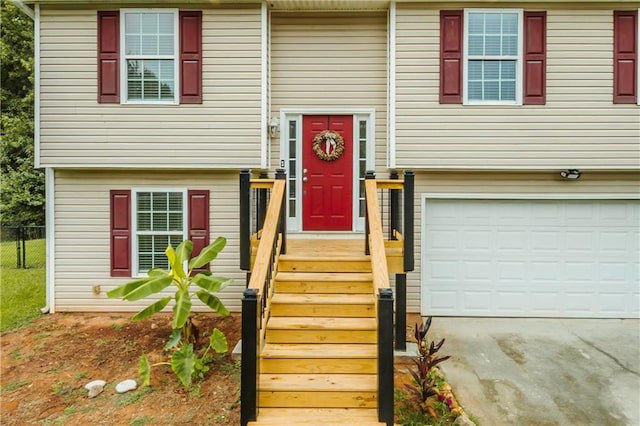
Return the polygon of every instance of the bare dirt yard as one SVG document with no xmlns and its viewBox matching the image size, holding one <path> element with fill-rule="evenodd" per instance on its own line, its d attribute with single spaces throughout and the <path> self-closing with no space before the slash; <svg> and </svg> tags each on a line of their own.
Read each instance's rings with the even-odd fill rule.
<svg viewBox="0 0 640 426">
<path fill-rule="evenodd" d="M 59 313 L 43 316 L 28 326 L 1 336 L 0 376 L 1 394 L 0 425 L 48 424 L 135 425 L 153 424 L 238 425 L 240 416 L 240 364 L 231 359 L 231 350 L 240 338 L 241 323 L 239 314 L 225 317 L 210 314 L 195 314 L 194 322 L 200 330 L 202 346 L 207 342 L 208 335 L 215 326 L 226 334 L 230 351 L 224 355 L 214 355 L 214 360 L 203 381 L 196 381 L 189 390 L 183 387 L 168 366 L 157 366 L 152 369 L 150 387 L 141 387 L 128 393 L 118 394 L 115 389 L 116 384 L 126 379 L 138 379 L 138 359 L 143 354 L 147 354 L 150 360 L 166 360 L 167 356 L 162 350 L 171 332 L 171 315 L 158 315 L 144 321 L 134 322 L 129 319 L 133 314 L 93 313 L 74 314 Z M 97 378 L 107 382 L 103 392 L 90 399 L 84 385 Z"/>
</svg>

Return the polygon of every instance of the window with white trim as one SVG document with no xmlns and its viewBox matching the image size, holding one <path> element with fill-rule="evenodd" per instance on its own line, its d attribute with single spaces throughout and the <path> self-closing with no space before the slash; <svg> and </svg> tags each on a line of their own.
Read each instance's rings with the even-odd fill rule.
<svg viewBox="0 0 640 426">
<path fill-rule="evenodd" d="M 178 71 L 178 10 L 154 10 L 122 10 L 121 28 L 122 62 L 122 102 L 129 103 L 178 103 L 178 85 L 177 81 Z"/>
<path fill-rule="evenodd" d="M 171 245 L 175 248 L 178 244 L 187 239 L 186 208 L 186 190 L 157 190 L 141 189 L 133 191 L 133 213 L 135 231 L 134 236 L 134 274 L 145 274 L 149 269 L 159 268 L 168 269 L 169 267 L 165 252 L 166 248 Z"/>
<path fill-rule="evenodd" d="M 465 51 L 464 72 L 464 103 L 511 104 L 522 104 L 522 50 L 523 28 L 523 10 L 487 10 L 465 9 L 464 42 Z"/>
</svg>

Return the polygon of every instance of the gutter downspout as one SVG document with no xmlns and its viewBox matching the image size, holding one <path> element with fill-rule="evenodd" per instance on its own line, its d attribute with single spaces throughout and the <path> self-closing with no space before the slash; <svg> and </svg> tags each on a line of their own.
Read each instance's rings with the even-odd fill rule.
<svg viewBox="0 0 640 426">
<path fill-rule="evenodd" d="M 53 168 L 47 167 L 45 170 L 46 215 L 46 268 L 45 272 L 46 280 L 46 305 L 40 310 L 43 314 L 55 312 L 54 292 L 55 274 L 54 262 L 55 256 L 55 220 L 55 196 L 54 187 L 55 173 Z"/>
<path fill-rule="evenodd" d="M 45 278 L 46 282 L 45 297 L 45 306 L 40 309 L 43 314 L 55 312 L 53 306 L 54 285 L 54 269 L 53 265 L 54 253 L 54 214 L 55 210 L 54 195 L 54 168 L 45 168 L 45 214 L 46 236 L 46 259 Z M 21 0 L 13 0 L 13 3 L 24 13 L 34 21 L 34 146 L 34 168 L 40 168 L 40 132 L 40 5 L 36 4 L 33 10 Z"/>
<path fill-rule="evenodd" d="M 55 175 L 53 168 L 47 167 L 45 170 L 45 198 L 46 260 L 45 275 L 46 285 L 45 294 L 46 298 L 45 302 L 45 306 L 39 310 L 44 314 L 54 312 L 54 252 L 55 246 L 54 242 L 55 230 L 54 216 L 55 214 L 54 181 Z M 34 168 L 40 168 L 40 4 L 35 4 L 34 10 L 25 5 L 21 0 L 14 0 L 15 4 L 29 16 L 34 20 L 34 146 Z"/>
</svg>

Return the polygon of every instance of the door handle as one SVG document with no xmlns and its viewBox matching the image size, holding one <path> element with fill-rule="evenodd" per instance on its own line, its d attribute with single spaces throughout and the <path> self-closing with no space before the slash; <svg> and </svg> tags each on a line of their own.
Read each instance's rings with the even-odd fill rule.
<svg viewBox="0 0 640 426">
<path fill-rule="evenodd" d="M 303 182 L 307 182 L 308 180 L 308 179 L 305 175 L 302 179 Z"/>
<path fill-rule="evenodd" d="M 305 168 L 303 170 L 303 174 L 305 174 L 306 175 L 308 170 Z"/>
</svg>

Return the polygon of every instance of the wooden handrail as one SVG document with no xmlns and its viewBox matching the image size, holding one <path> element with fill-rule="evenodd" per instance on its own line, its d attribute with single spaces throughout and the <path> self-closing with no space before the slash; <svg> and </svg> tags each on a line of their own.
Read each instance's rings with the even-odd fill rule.
<svg viewBox="0 0 640 426">
<path fill-rule="evenodd" d="M 377 179 L 376 177 L 377 187 L 379 189 L 391 189 L 402 190 L 404 187 L 404 180 L 394 179 Z"/>
<path fill-rule="evenodd" d="M 365 184 L 367 211 L 369 226 L 369 245 L 371 260 L 373 277 L 374 289 L 377 295 L 380 289 L 390 288 L 389 279 L 381 217 L 379 209 L 379 204 L 377 191 L 378 187 L 377 183 L 375 179 L 366 179 Z"/>
<path fill-rule="evenodd" d="M 263 296 L 265 280 L 270 266 L 273 247 L 277 231 L 279 217 L 285 190 L 286 180 L 279 179 L 274 181 L 269 204 L 265 218 L 264 226 L 262 230 L 262 236 L 257 251 L 248 287 L 257 291 L 259 295 Z"/>
<path fill-rule="evenodd" d="M 240 177 L 241 197 L 241 237 L 243 234 L 248 246 L 245 252 L 250 253 L 250 237 L 248 233 L 250 226 L 250 203 L 251 199 L 250 188 L 256 189 L 256 229 L 255 238 L 259 241 L 253 266 L 246 259 L 241 265 L 252 271 L 242 298 L 242 331 L 241 402 L 241 424 L 245 426 L 250 422 L 256 420 L 258 399 L 257 378 L 259 359 L 265 336 L 265 325 L 269 316 L 270 303 L 269 299 L 273 291 L 273 281 L 277 270 L 278 256 L 286 251 L 286 219 L 283 213 L 286 189 L 286 176 L 283 169 L 278 169 L 275 179 L 249 179 L 249 170 L 243 170 Z"/>
<path fill-rule="evenodd" d="M 252 179 L 250 180 L 251 188 L 256 189 L 270 189 L 274 186 L 275 179 L 261 178 L 259 179 Z"/>
</svg>

